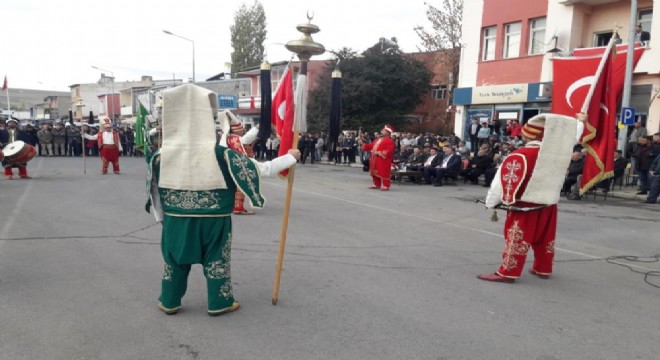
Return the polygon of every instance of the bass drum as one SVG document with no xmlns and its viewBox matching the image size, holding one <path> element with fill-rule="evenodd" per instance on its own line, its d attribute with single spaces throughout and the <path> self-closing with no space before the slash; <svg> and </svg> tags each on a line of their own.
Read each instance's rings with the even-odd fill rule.
<svg viewBox="0 0 660 360">
<path fill-rule="evenodd" d="M 22 164 L 26 163 L 36 156 L 37 152 L 35 147 L 22 141 L 15 141 L 7 145 L 2 149 L 2 153 L 4 153 L 5 160 L 13 164 Z"/>
</svg>

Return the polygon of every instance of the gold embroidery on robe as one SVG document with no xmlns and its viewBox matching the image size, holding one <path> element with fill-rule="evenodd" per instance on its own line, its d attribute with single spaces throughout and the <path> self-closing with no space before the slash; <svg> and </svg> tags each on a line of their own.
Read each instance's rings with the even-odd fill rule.
<svg viewBox="0 0 660 360">
<path fill-rule="evenodd" d="M 530 245 L 523 241 L 524 232 L 519 226 L 518 221 L 514 221 L 514 223 L 507 232 L 506 239 L 506 244 L 504 253 L 504 257 L 502 265 L 505 270 L 509 270 L 517 268 L 519 264 L 515 257 L 515 256 L 526 255 Z"/>
</svg>

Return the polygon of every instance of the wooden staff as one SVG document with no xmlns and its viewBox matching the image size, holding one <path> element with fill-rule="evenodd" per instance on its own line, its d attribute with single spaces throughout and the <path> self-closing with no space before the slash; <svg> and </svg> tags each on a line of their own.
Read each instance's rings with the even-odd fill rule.
<svg viewBox="0 0 660 360">
<path fill-rule="evenodd" d="M 283 262 L 285 245 L 288 227 L 288 221 L 290 210 L 293 187 L 295 171 L 295 164 L 289 168 L 288 179 L 288 183 L 284 211 L 282 222 L 281 233 L 276 269 L 272 299 L 272 304 L 276 305 L 278 301 L 281 274 Z M 297 149 L 299 141 L 299 132 L 294 130 L 292 149 Z"/>
</svg>

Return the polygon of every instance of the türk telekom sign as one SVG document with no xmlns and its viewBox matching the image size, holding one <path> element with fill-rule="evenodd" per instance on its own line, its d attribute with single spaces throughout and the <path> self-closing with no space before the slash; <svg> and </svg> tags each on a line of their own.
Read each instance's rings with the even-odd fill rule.
<svg viewBox="0 0 660 360">
<path fill-rule="evenodd" d="M 527 102 L 528 90 L 528 84 L 508 84 L 506 85 L 500 85 L 476 87 L 472 89 L 472 104 L 489 104 L 512 103 L 522 103 Z"/>
</svg>

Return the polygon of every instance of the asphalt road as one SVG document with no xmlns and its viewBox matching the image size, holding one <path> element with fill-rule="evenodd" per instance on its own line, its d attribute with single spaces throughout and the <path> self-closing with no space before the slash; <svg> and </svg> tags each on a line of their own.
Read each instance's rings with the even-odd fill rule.
<svg viewBox="0 0 660 360">
<path fill-rule="evenodd" d="M 99 158 L 87 158 L 87 174 L 83 175 L 81 158 L 36 158 L 28 164 L 33 180 L 0 180 L 0 359 L 539 359 L 657 359 L 660 348 L 659 318 L 660 278 L 642 274 L 660 270 L 658 232 L 659 206 L 616 199 L 560 203 L 555 272 L 549 281 L 525 274 L 516 284 L 487 283 L 476 279 L 477 274 L 496 270 L 503 250 L 502 222 L 490 222 L 491 213 L 473 202 L 486 194 L 484 187 L 459 184 L 440 188 L 410 184 L 394 185 L 390 193 L 368 190 L 370 178 L 358 168 L 324 165 L 301 165 L 297 169 L 279 304 L 270 304 L 286 183 L 276 178 L 263 179 L 268 205 L 254 216 L 235 216 L 232 267 L 235 296 L 242 304 L 240 311 L 215 318 L 207 316 L 205 283 L 200 266 L 194 266 L 181 313 L 168 317 L 156 309 L 163 263 L 159 248 L 160 227 L 145 210 L 144 159 L 121 158 L 122 175 L 101 175 Z M 621 259 L 606 261 L 609 256 L 635 255 L 648 262 Z"/>
</svg>

